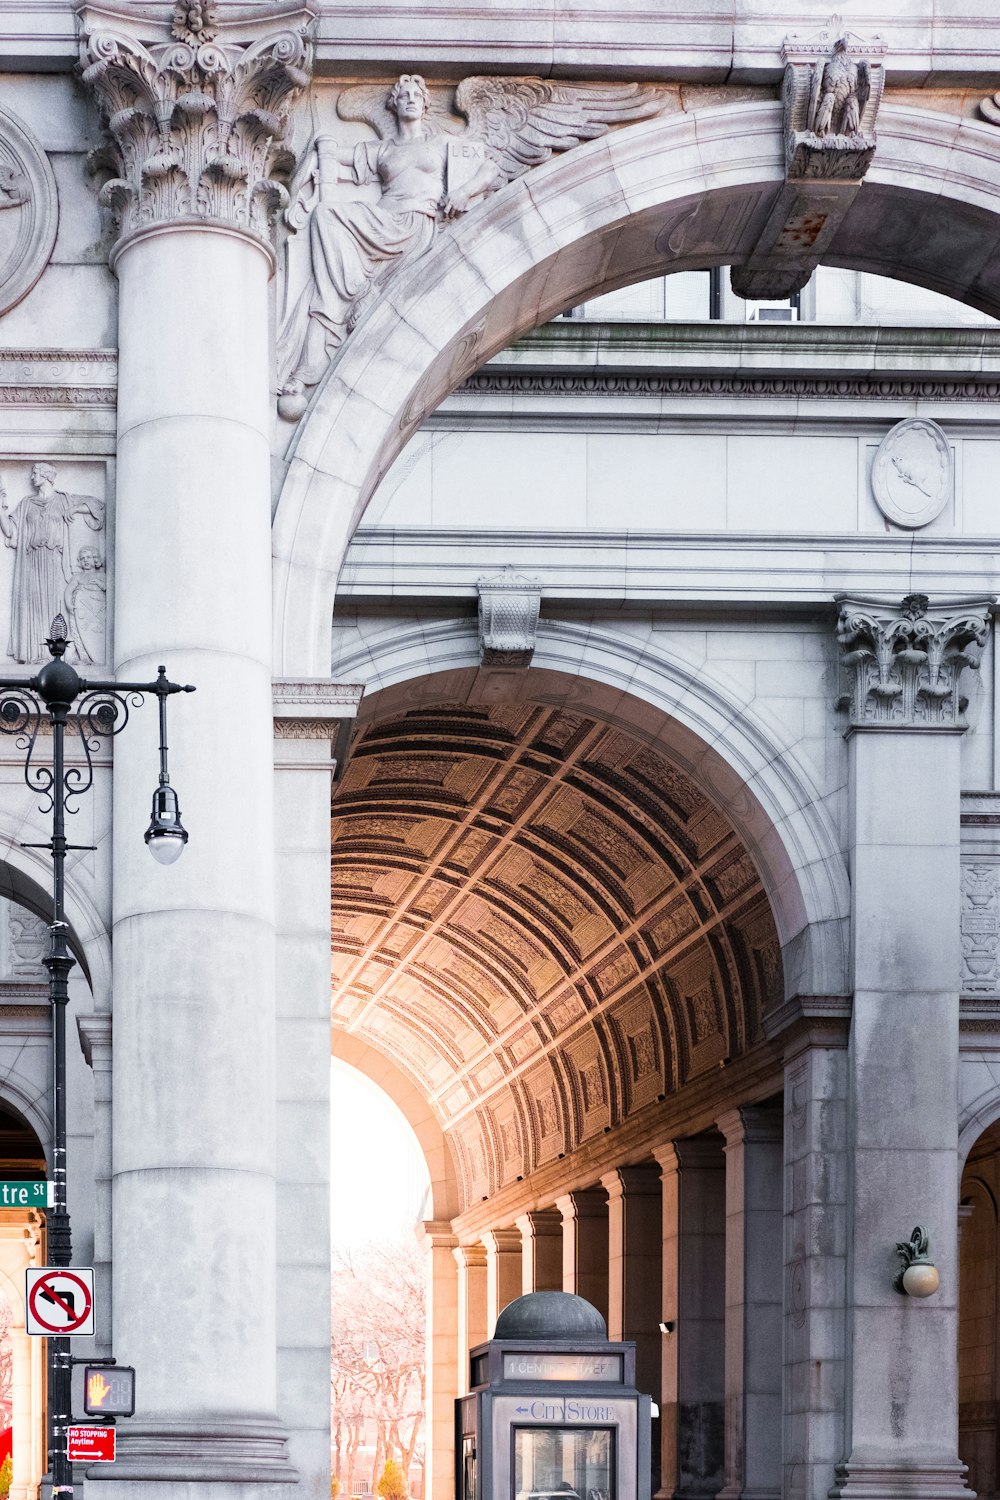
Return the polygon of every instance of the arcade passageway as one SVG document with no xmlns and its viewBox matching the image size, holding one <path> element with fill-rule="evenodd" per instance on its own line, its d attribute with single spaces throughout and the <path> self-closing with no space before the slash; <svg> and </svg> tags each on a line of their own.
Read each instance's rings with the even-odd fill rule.
<svg viewBox="0 0 1000 1500">
<path fill-rule="evenodd" d="M 730 1471 L 758 1470 L 762 1490 L 780 1486 L 780 1443 L 744 1452 L 744 1410 L 749 1402 L 780 1431 L 782 1254 L 782 1052 L 768 1040 L 768 1018 L 783 1006 L 782 965 L 775 924 L 758 868 L 726 812 L 651 739 L 570 710 L 524 699 L 485 706 L 440 702 L 380 716 L 376 700 L 352 754 L 333 806 L 334 1052 L 364 1064 L 406 1108 L 421 1097 L 455 1170 L 455 1212 L 425 1225 L 431 1274 L 432 1493 L 445 1494 L 450 1483 L 450 1402 L 467 1384 L 467 1349 L 490 1333 L 499 1310 L 523 1291 L 564 1288 L 584 1295 L 607 1315 L 611 1337 L 637 1340 L 639 1384 L 661 1404 L 663 1484 L 716 1493 Z M 748 1328 L 738 1363 L 726 1355 L 727 1331 Z M 727 1255 L 747 1268 L 726 1278 Z"/>
</svg>

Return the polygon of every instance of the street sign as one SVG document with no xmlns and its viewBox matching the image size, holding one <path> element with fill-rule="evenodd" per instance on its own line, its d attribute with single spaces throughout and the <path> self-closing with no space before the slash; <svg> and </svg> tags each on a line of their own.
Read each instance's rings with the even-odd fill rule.
<svg viewBox="0 0 1000 1500">
<path fill-rule="evenodd" d="M 84 1411 L 87 1416 L 101 1415 L 131 1417 L 135 1410 L 135 1368 L 108 1364 L 95 1363 L 84 1366 Z"/>
<path fill-rule="evenodd" d="M 70 1463 L 114 1463 L 116 1456 L 116 1429 L 112 1426 L 93 1426 L 71 1425 L 66 1429 L 67 1437 L 67 1456 Z"/>
<path fill-rule="evenodd" d="M 95 1332 L 94 1291 L 94 1272 L 92 1268 L 37 1267 L 26 1269 L 26 1309 L 25 1332 L 35 1336 L 93 1336 Z"/>
<path fill-rule="evenodd" d="M 45 1180 L 0 1181 L 0 1208 L 44 1208 L 52 1207 L 52 1191 L 55 1185 Z"/>
</svg>

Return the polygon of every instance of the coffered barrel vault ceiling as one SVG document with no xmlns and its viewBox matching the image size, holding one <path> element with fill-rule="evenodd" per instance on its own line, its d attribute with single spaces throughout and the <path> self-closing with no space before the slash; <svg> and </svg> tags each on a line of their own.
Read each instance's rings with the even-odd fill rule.
<svg viewBox="0 0 1000 1500">
<path fill-rule="evenodd" d="M 754 863 L 723 812 L 661 754 L 620 729 L 553 708 L 519 702 L 486 708 L 449 704 L 413 710 L 365 730 L 334 798 L 332 823 L 333 1023 L 380 1049 L 415 1080 L 452 1142 L 467 1204 L 493 1192 L 606 1131 L 754 1042 L 763 1012 L 781 1000 L 781 960 L 773 918 Z"/>
</svg>

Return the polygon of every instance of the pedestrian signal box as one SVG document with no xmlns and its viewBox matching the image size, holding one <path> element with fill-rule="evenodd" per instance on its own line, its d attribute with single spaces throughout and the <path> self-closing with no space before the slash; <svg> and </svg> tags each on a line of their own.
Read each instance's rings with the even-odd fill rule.
<svg viewBox="0 0 1000 1500">
<path fill-rule="evenodd" d="M 135 1368 L 108 1364 L 92 1363 L 84 1367 L 84 1410 L 87 1416 L 126 1417 L 133 1416 L 135 1409 Z"/>
<path fill-rule="evenodd" d="M 538 1292 L 519 1298 L 500 1313 L 493 1340 L 471 1350 L 470 1394 L 456 1401 L 456 1494 L 459 1500 L 650 1500 L 651 1398 L 635 1389 L 635 1346 L 632 1342 L 609 1343 L 604 1320 L 598 1311 L 581 1298 L 563 1292 Z"/>
</svg>

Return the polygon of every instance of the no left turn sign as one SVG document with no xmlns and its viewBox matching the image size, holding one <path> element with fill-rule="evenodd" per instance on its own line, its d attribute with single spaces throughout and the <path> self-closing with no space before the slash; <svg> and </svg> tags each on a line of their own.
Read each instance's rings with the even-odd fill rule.
<svg viewBox="0 0 1000 1500">
<path fill-rule="evenodd" d="M 94 1273 L 92 1268 L 43 1267 L 26 1269 L 26 1334 L 38 1336 L 93 1336 L 95 1332 L 94 1293 Z"/>
</svg>

